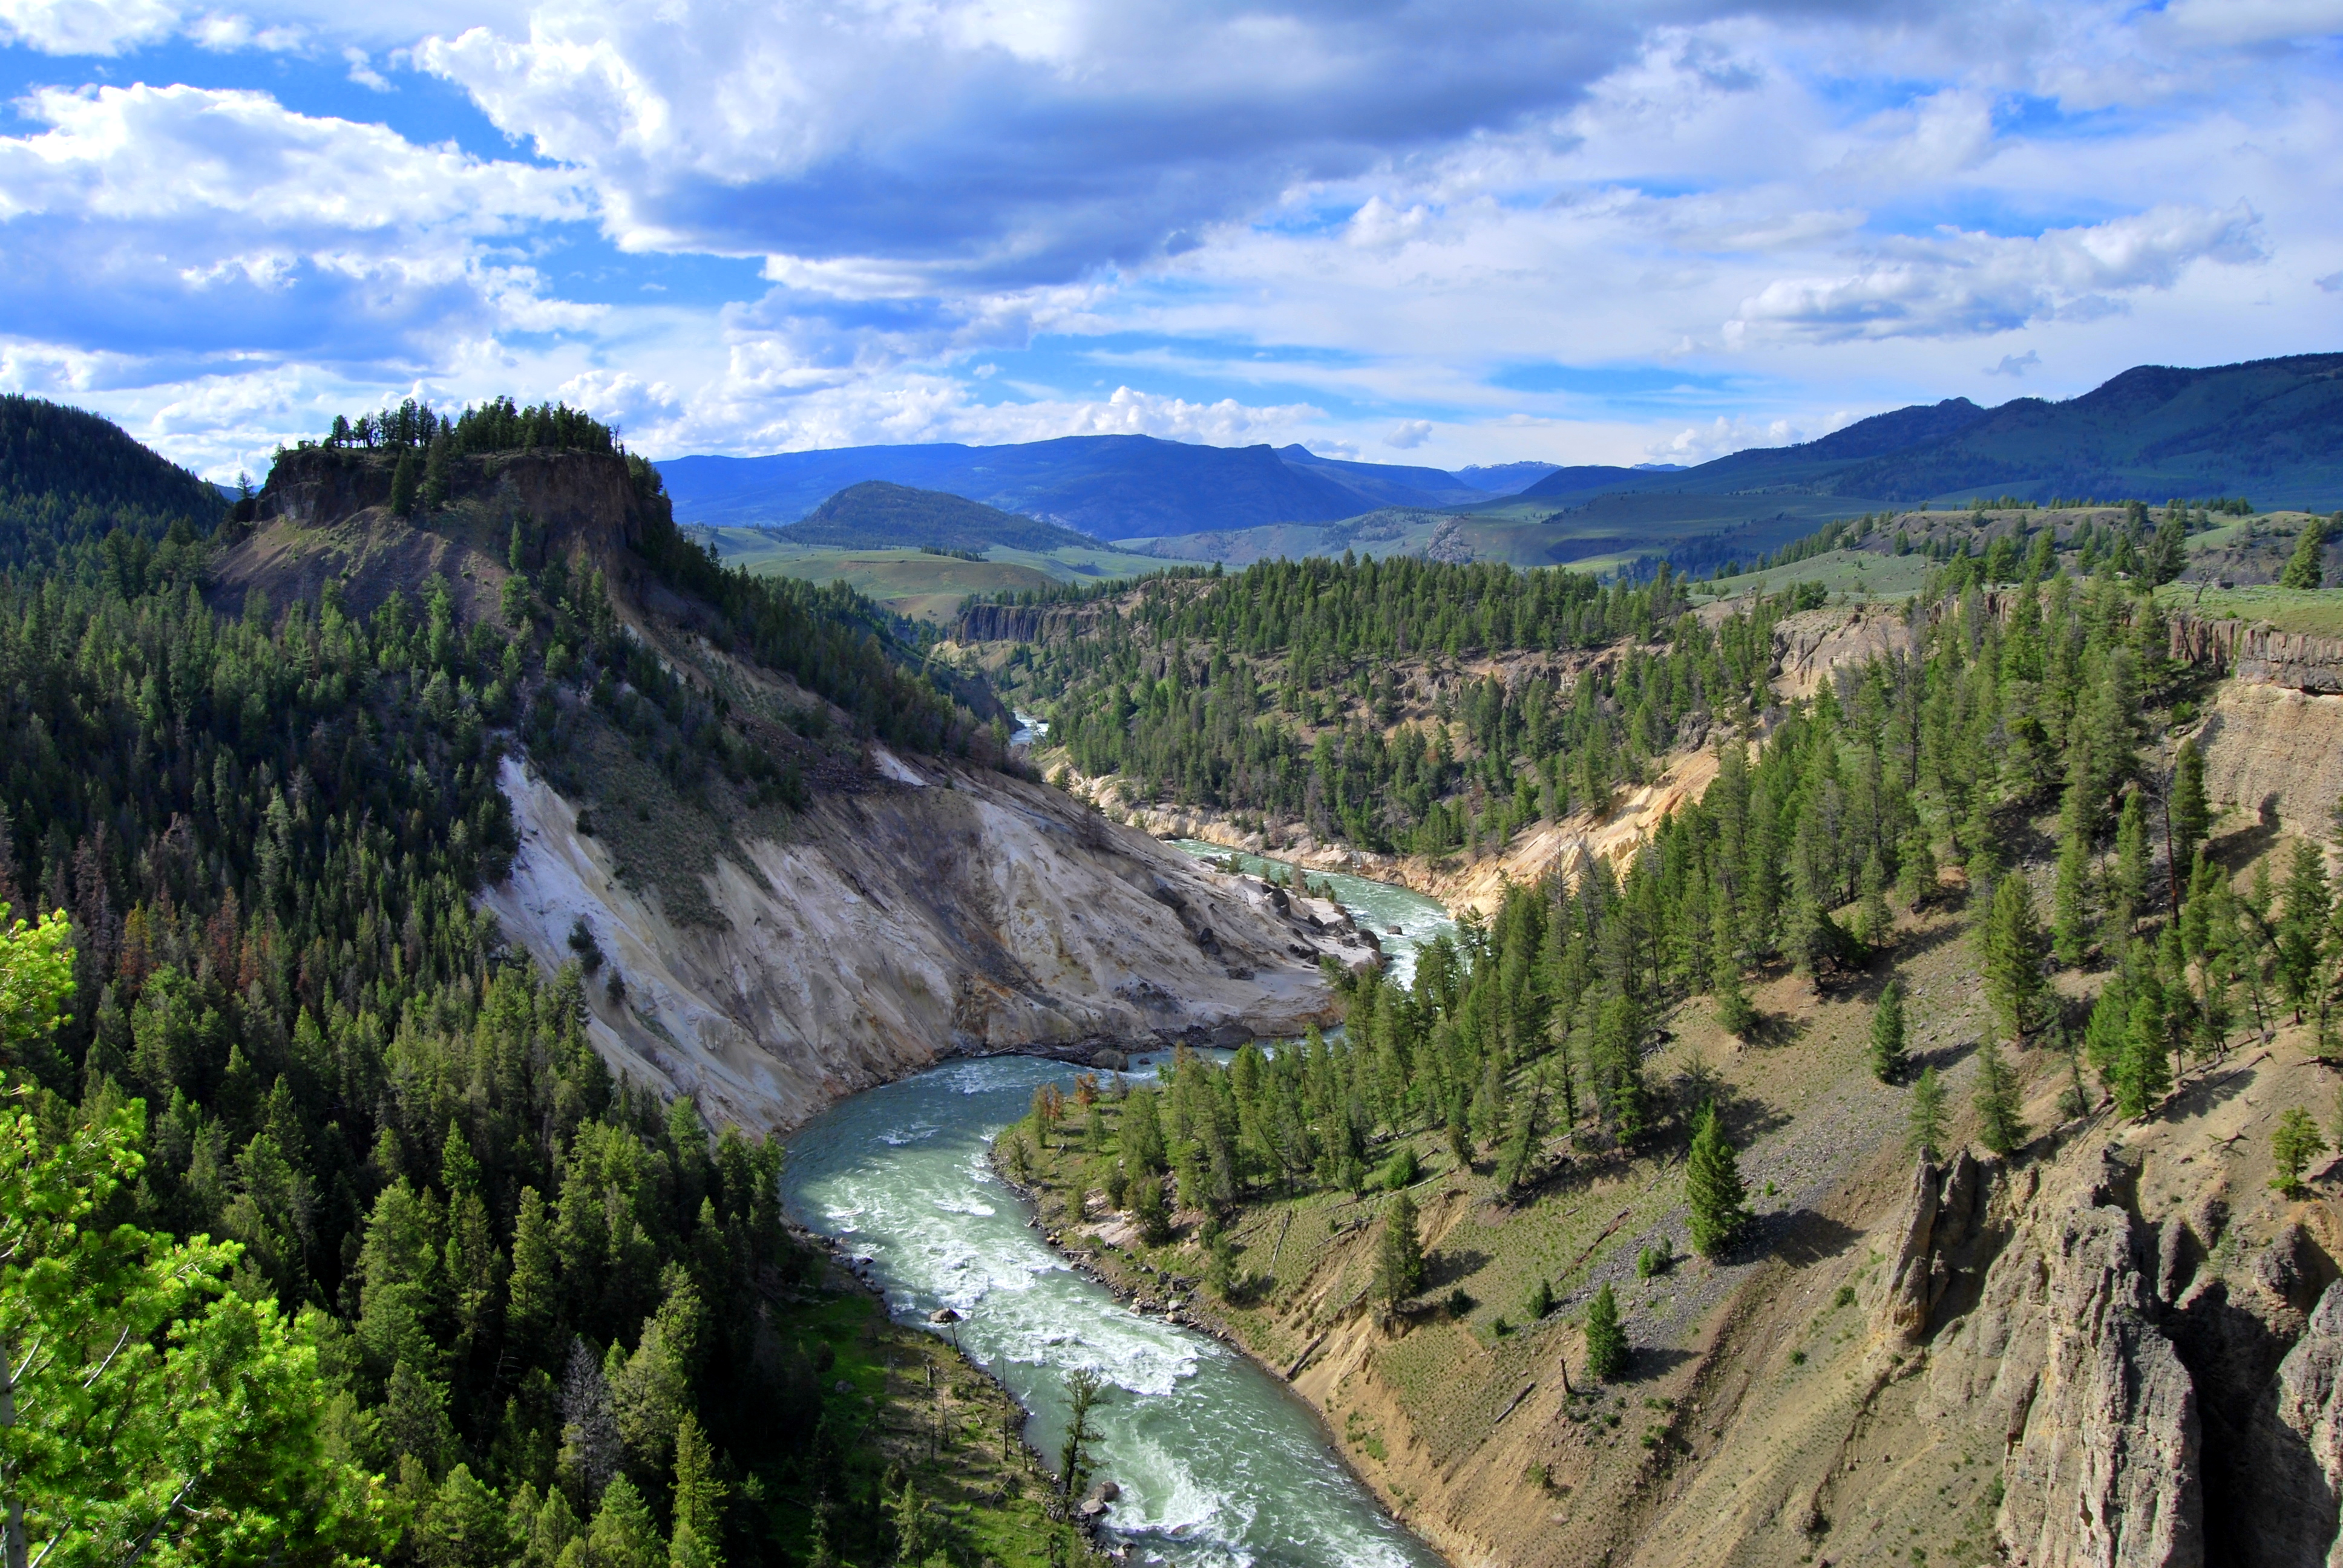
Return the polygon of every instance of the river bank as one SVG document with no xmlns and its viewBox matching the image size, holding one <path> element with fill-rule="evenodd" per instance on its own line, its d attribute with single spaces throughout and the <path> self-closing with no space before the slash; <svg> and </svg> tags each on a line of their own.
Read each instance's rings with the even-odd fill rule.
<svg viewBox="0 0 2343 1568">
<path fill-rule="evenodd" d="M 990 1371 L 1029 1412 L 1022 1434 L 1035 1451 L 1054 1455 L 1067 1431 L 1067 1374 L 1088 1370 L 1111 1386 L 1092 1416 L 1095 1475 L 1119 1483 L 1104 1539 L 1130 1544 L 1133 1561 L 1211 1568 L 1234 1563 L 1438 1568 L 1439 1559 L 1393 1523 L 1343 1463 L 1305 1406 L 1235 1348 L 1201 1332 L 1129 1308 L 1052 1251 L 1021 1198 L 993 1173 L 988 1154 L 998 1131 L 1016 1121 L 1041 1085 L 1071 1086 L 1067 1068 L 1051 1060 L 1005 1057 L 959 1060 L 854 1097 L 813 1120 L 792 1139 L 783 1177 L 784 1201 L 796 1221 L 835 1240 L 848 1266 L 880 1293 L 896 1322 L 956 1345 L 972 1362 Z M 958 1322 L 932 1322 L 946 1309 Z"/>
<path fill-rule="evenodd" d="M 1256 817 L 1198 807 L 1130 799 L 1121 778 L 1081 775 L 1061 749 L 1036 753 L 1035 761 L 1054 783 L 1111 818 L 1170 841 L 1202 841 L 1222 850 L 1268 858 L 1313 873 L 1339 873 L 1409 890 L 1455 910 L 1493 914 L 1509 885 L 1531 884 L 1557 874 L 1568 881 L 1598 859 L 1620 869 L 1650 837 L 1663 819 L 1701 795 L 1716 775 L 1716 754 L 1711 749 L 1683 749 L 1662 759 L 1650 782 L 1623 789 L 1604 813 L 1577 811 L 1553 822 L 1538 822 L 1519 830 L 1508 842 L 1476 852 L 1436 856 L 1387 854 L 1336 840 L 1321 841 L 1298 823 L 1265 824 Z"/>
</svg>

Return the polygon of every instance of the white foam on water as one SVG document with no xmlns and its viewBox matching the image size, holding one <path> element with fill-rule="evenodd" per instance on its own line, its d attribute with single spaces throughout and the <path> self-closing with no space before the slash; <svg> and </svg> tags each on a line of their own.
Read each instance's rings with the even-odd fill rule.
<svg viewBox="0 0 2343 1568">
<path fill-rule="evenodd" d="M 989 1140 L 1021 1114 L 1034 1085 L 1066 1079 L 1069 1069 L 1029 1058 L 962 1061 L 846 1101 L 793 1139 L 783 1181 L 792 1211 L 873 1260 L 866 1271 L 900 1319 L 922 1325 L 934 1307 L 950 1305 L 964 1317 L 950 1332 L 962 1351 L 998 1374 L 1031 1412 L 1036 1445 L 1051 1453 L 1064 1429 L 1064 1374 L 1087 1366 L 1113 1386 L 1100 1409 L 1095 1472 L 1126 1488 L 1111 1521 L 1149 1557 L 1188 1568 L 1317 1568 L 1321 1564 L 1429 1568 L 1437 1561 L 1383 1517 L 1363 1488 L 1329 1454 L 1315 1422 L 1283 1387 L 1211 1339 L 1133 1312 L 1051 1251 L 987 1160 Z"/>
</svg>

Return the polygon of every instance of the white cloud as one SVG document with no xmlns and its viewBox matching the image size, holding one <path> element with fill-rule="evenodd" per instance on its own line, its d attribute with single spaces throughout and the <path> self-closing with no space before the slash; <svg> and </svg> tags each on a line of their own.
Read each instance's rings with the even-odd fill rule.
<svg viewBox="0 0 2343 1568">
<path fill-rule="evenodd" d="M 2242 202 L 2226 210 L 2166 206 L 2088 227 L 2048 230 L 2036 238 L 1956 232 L 1886 244 L 1854 273 L 1833 277 L 1776 279 L 1749 299 L 1725 328 L 1730 341 L 1765 331 L 1828 342 L 1864 338 L 1983 336 L 2011 330 L 2038 319 L 2089 319 L 2120 311 L 2126 294 L 2171 287 L 2187 265 L 2201 259 L 2234 265 L 2261 260 L 2268 255 L 2257 213 Z"/>
<path fill-rule="evenodd" d="M 1383 445 L 1401 449 L 1412 449 L 1421 447 L 1431 437 L 1433 427 L 1431 421 L 1424 419 L 1409 419 L 1402 422 L 1383 437 Z"/>
<path fill-rule="evenodd" d="M 353 45 L 344 49 L 343 56 L 348 66 L 347 77 L 351 82 L 377 92 L 388 92 L 393 90 L 391 83 L 372 66 L 370 57 L 366 50 Z"/>
<path fill-rule="evenodd" d="M 0 257 L 12 286 L 0 307 L 0 330 L 51 335 L 58 323 L 74 324 L 88 347 L 216 351 L 309 346 L 318 352 L 396 357 L 460 329 L 558 330 L 580 325 L 596 312 L 544 297 L 534 268 L 498 244 L 549 223 L 586 221 L 593 210 L 572 179 L 559 171 L 475 158 L 450 146 L 419 147 L 383 126 L 296 114 L 257 91 L 142 86 L 35 90 L 18 108 L 47 129 L 0 140 Z"/>
<path fill-rule="evenodd" d="M 1652 461 L 1693 466 L 1746 448 L 1791 445 L 1815 439 L 1853 422 L 1855 416 L 1841 410 L 1815 422 L 1795 422 L 1786 418 L 1760 421 L 1720 416 L 1705 426 L 1684 427 L 1671 438 L 1649 447 L 1647 455 Z"/>
<path fill-rule="evenodd" d="M 178 25 L 180 12 L 162 0 L 0 0 L 0 43 L 19 45 L 54 55 L 109 55 L 168 36 Z"/>
</svg>

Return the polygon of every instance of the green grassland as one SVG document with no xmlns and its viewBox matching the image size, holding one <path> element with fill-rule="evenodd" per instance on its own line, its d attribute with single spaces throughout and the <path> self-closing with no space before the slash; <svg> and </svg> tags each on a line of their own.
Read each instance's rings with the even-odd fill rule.
<svg viewBox="0 0 2343 1568">
<path fill-rule="evenodd" d="M 1819 582 L 1835 596 L 1854 598 L 1905 598 L 1919 592 L 1933 564 L 1926 556 L 1916 553 L 1899 556 L 1856 549 L 1837 549 L 1765 571 L 1743 573 L 1712 584 L 1703 581 L 1691 587 L 1695 600 L 1780 593 L 1795 584 Z"/>
<path fill-rule="evenodd" d="M 1581 571 L 1603 572 L 1688 539 L 1723 534 L 1726 550 L 1748 559 L 1813 532 L 1832 519 L 1856 516 L 1878 505 L 1857 498 L 1813 495 L 1704 495 L 1671 492 L 1636 492 L 1600 496 L 1557 508 L 1554 503 L 1506 498 L 1443 509 L 1386 508 L 1325 524 L 1281 524 L 1127 542 L 1141 548 L 1242 567 L 1260 560 L 1340 555 L 1346 550 L 1374 557 L 1422 552 L 1440 537 L 1483 560 L 1501 560 L 1523 568 L 1566 564 Z"/>
<path fill-rule="evenodd" d="M 741 528 L 718 528 L 694 531 L 711 538 L 723 560 L 762 575 L 786 576 L 820 582 L 841 580 L 899 614 L 941 623 L 971 594 L 1040 589 L 1060 582 L 1124 578 L 1190 562 L 1133 554 L 1106 547 L 1065 547 L 1044 553 L 993 547 L 978 561 L 909 548 L 829 548 L 793 544 L 767 530 Z"/>
<path fill-rule="evenodd" d="M 2187 582 L 2175 582 L 2157 589 L 2157 599 L 2167 610 L 2184 609 L 2207 618 L 2234 618 L 2267 624 L 2287 632 L 2329 637 L 2343 637 L 2343 587 L 2310 590 L 2284 588 L 2270 585 L 2242 586 L 2229 588 L 2204 588 Z"/>
</svg>

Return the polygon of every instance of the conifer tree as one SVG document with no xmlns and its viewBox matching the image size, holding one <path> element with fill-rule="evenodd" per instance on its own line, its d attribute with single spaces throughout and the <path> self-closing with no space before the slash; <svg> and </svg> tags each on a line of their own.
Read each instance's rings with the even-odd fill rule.
<svg viewBox="0 0 2343 1568">
<path fill-rule="evenodd" d="M 2318 589 L 2323 586 L 2323 548 L 2325 541 L 2325 524 L 2314 518 L 2305 525 L 2293 552 L 2279 578 L 2280 587 L 2294 589 Z"/>
<path fill-rule="evenodd" d="M 1875 1009 L 1870 1035 L 1870 1064 L 1876 1079 L 1884 1084 L 1899 1081 L 1909 1068 L 1906 1042 L 1905 990 L 1900 979 L 1890 977 Z"/>
<path fill-rule="evenodd" d="M 2112 899 L 2112 920 L 2119 934 L 2128 934 L 2146 910 L 2149 880 L 2150 851 L 2142 792 L 2135 789 L 2127 794 L 2119 815 L 2117 838 L 2117 859 Z"/>
<path fill-rule="evenodd" d="M 1585 1327 L 1586 1371 L 1596 1381 L 1611 1382 L 1624 1372 L 1629 1357 L 1629 1349 L 1612 1287 L 1607 1281 L 1600 1286 L 1589 1307 Z"/>
<path fill-rule="evenodd" d="M 1422 1291 L 1426 1271 L 1425 1258 L 1418 1232 L 1418 1213 L 1413 1200 L 1403 1191 L 1393 1198 L 1385 1212 L 1376 1254 L 1376 1285 L 1386 1304 L 1395 1307 Z"/>
<path fill-rule="evenodd" d="M 2176 867 L 2190 867 L 2194 862 L 2197 847 L 2206 841 L 2211 818 L 2206 790 L 2203 757 L 2194 739 L 2183 740 L 2177 751 L 2171 802 L 2172 853 Z"/>
<path fill-rule="evenodd" d="M 1924 1069 L 1913 1087 L 1907 1114 L 1907 1149 L 1932 1161 L 1939 1160 L 1945 1131 L 1945 1090 L 1934 1065 Z"/>
<path fill-rule="evenodd" d="M 1713 984 L 1715 1021 L 1725 1032 L 1737 1038 L 1745 1038 L 1755 1025 L 1757 1015 L 1744 983 L 1737 960 L 1720 954 Z"/>
<path fill-rule="evenodd" d="M 2300 1197 L 2304 1191 L 2300 1177 L 2305 1164 L 2327 1147 L 2309 1111 L 2298 1106 L 2285 1111 L 2273 1133 L 2271 1144 L 2273 1164 L 2277 1173 L 2270 1186 L 2289 1197 Z"/>
<path fill-rule="evenodd" d="M 1704 1257 L 1714 1257 L 1725 1249 L 1748 1221 L 1745 1189 L 1738 1171 L 1736 1153 L 1727 1138 L 1714 1101 L 1705 1106 L 1696 1125 L 1686 1168 L 1686 1192 L 1692 1244 Z"/>
<path fill-rule="evenodd" d="M 394 467 L 389 501 L 390 510 L 397 516 L 403 518 L 410 516 L 414 510 L 419 477 L 419 470 L 412 450 L 402 452 Z"/>
<path fill-rule="evenodd" d="M 2062 802 L 2054 914 L 2053 948 L 2059 962 L 2070 968 L 2081 965 L 2091 937 L 2089 890 L 2092 827 L 2083 783 L 2069 783 Z"/>
<path fill-rule="evenodd" d="M 696 1416 L 687 1412 L 677 1432 L 669 1568 L 723 1568 L 722 1538 L 722 1509 L 728 1491 L 719 1475 L 715 1454 Z"/>
<path fill-rule="evenodd" d="M 2158 1105 L 2172 1085 L 2167 1036 L 2167 1011 L 2164 990 L 2152 973 L 2144 971 L 2133 978 L 2127 988 L 2130 997 L 2128 1025 L 2120 1050 L 2114 1084 L 2117 1111 L 2127 1118 L 2141 1119 Z"/>
<path fill-rule="evenodd" d="M 1983 937 L 1985 985 L 1999 1028 L 2012 1042 L 2020 1042 L 2036 1023 L 2046 987 L 2041 970 L 2046 944 L 2035 912 L 2030 888 L 2022 875 L 2014 873 L 2003 879 L 1996 892 Z"/>
<path fill-rule="evenodd" d="M 1979 1117 L 1978 1141 L 1995 1154 L 2007 1157 L 2024 1142 L 2027 1131 L 2021 1115 L 2020 1091 L 2016 1077 L 1990 1033 L 1980 1044 L 1974 1102 Z"/>
<path fill-rule="evenodd" d="M 1887 944 L 1893 930 L 1893 919 L 1886 901 L 1886 879 L 1885 866 L 1877 848 L 1875 844 L 1865 859 L 1859 879 L 1858 938 L 1867 947 L 1881 947 Z"/>
</svg>

